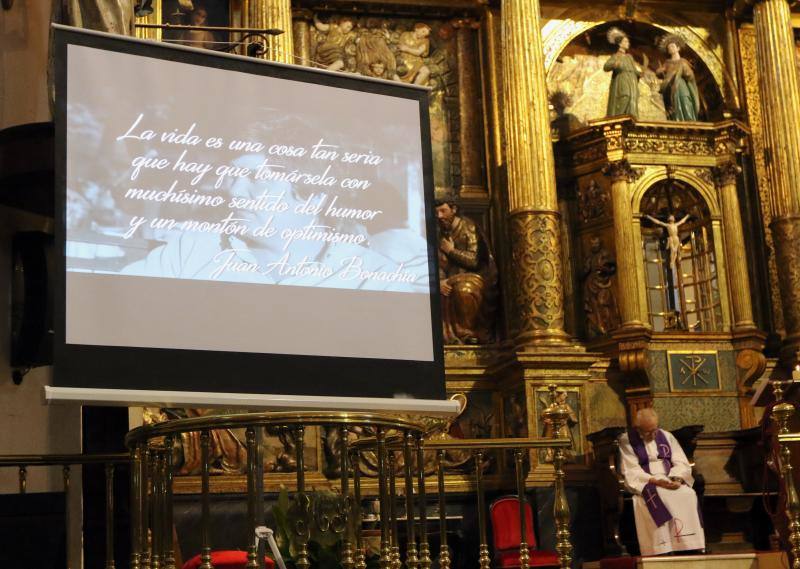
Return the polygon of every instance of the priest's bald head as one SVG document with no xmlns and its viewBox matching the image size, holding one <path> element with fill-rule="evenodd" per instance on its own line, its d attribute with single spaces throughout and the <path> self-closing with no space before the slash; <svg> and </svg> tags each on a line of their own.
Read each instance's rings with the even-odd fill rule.
<svg viewBox="0 0 800 569">
<path fill-rule="evenodd" d="M 638 410 L 635 417 L 634 424 L 640 436 L 645 442 L 649 442 L 653 440 L 658 429 L 658 416 L 654 408 L 643 408 Z"/>
</svg>

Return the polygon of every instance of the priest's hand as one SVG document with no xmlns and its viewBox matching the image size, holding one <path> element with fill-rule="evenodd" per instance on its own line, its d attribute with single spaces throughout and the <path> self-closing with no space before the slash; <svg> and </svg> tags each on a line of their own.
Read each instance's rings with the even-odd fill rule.
<svg viewBox="0 0 800 569">
<path fill-rule="evenodd" d="M 654 478 L 650 478 L 649 482 L 657 486 L 662 488 L 671 490 L 675 490 L 679 488 L 681 484 L 677 482 L 675 482 L 668 480 Z"/>
</svg>

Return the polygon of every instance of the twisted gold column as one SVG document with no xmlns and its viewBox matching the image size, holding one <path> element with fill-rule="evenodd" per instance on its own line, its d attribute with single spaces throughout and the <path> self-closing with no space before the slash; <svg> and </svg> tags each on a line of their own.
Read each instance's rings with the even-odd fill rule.
<svg viewBox="0 0 800 569">
<path fill-rule="evenodd" d="M 626 159 L 608 164 L 602 172 L 611 179 L 611 196 L 613 207 L 613 215 L 618 286 L 618 303 L 623 328 L 642 327 L 643 323 L 640 316 L 637 270 L 634 249 L 641 240 L 634 233 L 633 218 L 629 183 L 634 182 L 637 176 Z"/>
<path fill-rule="evenodd" d="M 736 182 L 740 169 L 735 163 L 729 162 L 713 169 L 714 181 L 721 199 L 721 204 L 723 212 L 725 253 L 731 292 L 734 324 L 732 328 L 736 331 L 756 328 L 753 319 L 747 263 L 744 239 Z"/>
<path fill-rule="evenodd" d="M 294 57 L 292 26 L 292 15 L 291 0 L 244 0 L 242 11 L 244 21 L 243 27 L 284 30 L 282 34 L 275 36 L 268 36 L 267 48 L 262 58 L 284 63 L 293 63 Z"/>
<path fill-rule="evenodd" d="M 770 178 L 772 215 L 771 230 L 773 235 L 779 284 L 782 300 L 786 335 L 784 358 L 790 365 L 797 361 L 800 342 L 800 88 L 795 59 L 796 58 L 789 3 L 785 0 L 758 0 L 753 10 L 759 78 L 766 139 L 767 168 Z"/>
<path fill-rule="evenodd" d="M 509 219 L 513 274 L 510 324 L 517 346 L 564 344 L 568 338 L 563 330 L 564 316 L 560 236 L 554 161 L 551 140 L 538 0 L 503 0 L 501 9 L 503 84 Z"/>
</svg>

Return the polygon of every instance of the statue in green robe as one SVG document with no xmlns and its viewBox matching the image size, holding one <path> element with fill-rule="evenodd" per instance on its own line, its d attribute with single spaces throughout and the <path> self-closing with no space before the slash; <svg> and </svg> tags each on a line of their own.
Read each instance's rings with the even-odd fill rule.
<svg viewBox="0 0 800 569">
<path fill-rule="evenodd" d="M 627 35 L 617 28 L 611 28 L 607 36 L 610 43 L 617 46 L 617 52 L 608 59 L 603 69 L 612 73 L 606 116 L 630 115 L 638 119 L 638 103 L 639 93 L 638 82 L 643 73 L 642 69 L 628 52 L 630 45 L 630 41 Z"/>
<path fill-rule="evenodd" d="M 658 68 L 656 72 L 662 79 L 660 91 L 663 97 L 668 119 L 675 121 L 694 121 L 698 120 L 700 105 L 699 93 L 691 64 L 680 56 L 680 50 L 685 44 L 684 40 L 678 36 L 671 34 L 661 38 L 658 45 L 669 54 L 669 59 Z"/>
</svg>

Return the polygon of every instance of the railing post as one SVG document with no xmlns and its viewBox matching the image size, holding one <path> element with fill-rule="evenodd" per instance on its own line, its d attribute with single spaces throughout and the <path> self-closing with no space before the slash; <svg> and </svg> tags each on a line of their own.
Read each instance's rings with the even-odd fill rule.
<svg viewBox="0 0 800 569">
<path fill-rule="evenodd" d="M 245 542 L 247 545 L 247 569 L 258 569 L 259 565 L 258 560 L 255 532 L 258 525 L 257 516 L 257 498 L 256 485 L 257 469 L 256 464 L 257 458 L 255 429 L 250 425 L 246 430 L 245 436 L 247 457 L 247 508 L 248 512 L 247 527 L 247 538 Z"/>
<path fill-rule="evenodd" d="M 518 448 L 514 450 L 516 481 L 519 505 L 520 544 L 519 551 L 520 569 L 529 569 L 529 559 L 530 561 L 529 546 L 526 541 L 527 535 L 527 523 L 526 519 L 527 509 L 527 503 L 524 479 L 524 463 L 523 465 L 524 451 Z"/>
<path fill-rule="evenodd" d="M 340 465 L 340 476 L 341 488 L 342 510 L 345 516 L 345 526 L 342 547 L 342 553 L 341 564 L 343 569 L 353 569 L 355 562 L 353 547 L 352 530 L 360 531 L 360 527 L 354 524 L 354 520 L 355 510 L 352 498 L 350 494 L 349 479 L 349 459 L 348 430 L 346 426 L 342 425 L 338 430 L 339 437 Z"/>
<path fill-rule="evenodd" d="M 159 449 L 153 449 L 154 456 L 152 512 L 152 548 L 150 569 L 162 569 L 163 553 L 163 466 L 164 459 L 162 451 Z"/>
<path fill-rule="evenodd" d="M 389 450 L 387 455 L 388 457 L 388 471 L 390 486 L 388 494 L 391 525 L 391 534 L 390 538 L 391 548 L 391 565 L 392 569 L 400 569 L 402 563 L 400 558 L 399 537 L 397 515 L 396 474 L 396 458 L 394 450 Z"/>
<path fill-rule="evenodd" d="M 432 564 L 427 532 L 427 504 L 425 482 L 425 464 L 422 434 L 417 434 L 417 461 L 418 483 L 420 526 L 419 569 L 430 569 Z"/>
<path fill-rule="evenodd" d="M 355 536 L 356 551 L 355 558 L 355 569 L 367 569 L 366 560 L 362 536 L 362 510 L 360 477 L 360 453 L 357 448 L 353 454 L 352 465 L 353 463 L 353 502 L 354 500 L 353 509 L 354 514 L 353 524 Z"/>
<path fill-rule="evenodd" d="M 483 481 L 483 465 L 484 451 L 479 449 L 474 453 L 476 483 L 477 491 L 477 509 L 480 540 L 479 551 L 479 565 L 480 569 L 490 569 L 490 560 L 487 533 L 487 528 L 485 504 L 485 495 Z"/>
<path fill-rule="evenodd" d="M 151 506 L 151 486 L 153 478 L 152 465 L 152 453 L 146 441 L 142 445 L 142 481 L 141 504 L 141 556 L 140 560 L 143 568 L 149 569 L 151 557 L 150 526 L 151 518 L 150 514 Z"/>
<path fill-rule="evenodd" d="M 572 566 L 572 545 L 570 539 L 570 512 L 565 490 L 565 473 L 564 469 L 565 451 L 564 447 L 553 447 L 554 484 L 554 516 L 556 528 L 556 549 L 559 558 L 560 568 L 566 569 Z M 554 383 L 549 386 L 551 401 L 550 405 L 542 412 L 543 419 L 552 422 L 552 438 L 558 439 L 568 421 L 569 411 L 564 405 L 557 402 L 557 387 Z"/>
<path fill-rule="evenodd" d="M 210 528 L 210 433 L 208 429 L 203 429 L 200 436 L 201 450 L 201 564 L 199 569 L 213 569 L 211 557 Z"/>
<path fill-rule="evenodd" d="M 779 428 L 779 435 L 778 442 L 780 461 L 780 474 L 783 480 L 786 496 L 786 514 L 788 522 L 788 539 L 792 564 L 792 569 L 800 569 L 800 504 L 793 476 L 793 468 L 791 464 L 791 451 L 788 444 L 780 441 L 780 436 L 789 434 L 789 422 L 795 411 L 794 405 L 783 400 L 782 386 L 779 382 L 775 382 L 775 395 L 777 403 L 772 409 L 772 413 L 775 417 Z"/>
<path fill-rule="evenodd" d="M 311 509 L 310 499 L 306 494 L 305 488 L 304 445 L 304 427 L 301 425 L 294 428 L 293 433 L 295 445 L 296 473 L 296 477 L 297 493 L 296 498 L 298 501 L 300 513 L 300 518 L 295 529 L 296 533 L 300 539 L 300 546 L 297 555 L 296 565 L 298 569 L 308 569 L 310 562 L 308 555 L 308 541 L 310 537 Z"/>
<path fill-rule="evenodd" d="M 173 537 L 173 492 L 174 462 L 173 458 L 174 444 L 174 440 L 172 436 L 168 436 L 165 440 L 165 526 L 164 542 L 165 556 L 164 562 L 166 569 L 175 569 L 175 547 Z"/>
<path fill-rule="evenodd" d="M 65 509 L 66 513 L 65 520 L 65 540 L 67 545 L 66 558 L 66 569 L 70 569 L 70 555 L 71 531 L 70 514 L 71 510 L 70 505 L 70 464 L 65 464 L 62 468 L 62 476 L 65 499 Z"/>
<path fill-rule="evenodd" d="M 451 561 L 447 538 L 446 496 L 445 489 L 444 462 L 445 454 L 445 450 L 438 450 L 437 455 L 438 500 L 439 514 L 440 547 L 439 564 L 439 569 L 450 569 Z"/>
<path fill-rule="evenodd" d="M 404 432 L 404 446 L 405 486 L 406 500 L 405 509 L 407 520 L 406 519 L 407 542 L 406 565 L 407 569 L 417 569 L 419 562 L 415 534 L 414 490 L 413 470 L 414 460 L 413 452 L 414 436 L 411 431 Z"/>
<path fill-rule="evenodd" d="M 105 534 L 106 561 L 105 565 L 106 569 L 115 569 L 114 548 L 114 465 L 111 463 L 105 463 L 105 470 L 106 494 L 106 509 L 105 514 L 106 536 Z"/>
<path fill-rule="evenodd" d="M 380 569 L 391 569 L 392 563 L 390 544 L 390 526 L 391 522 L 388 502 L 387 497 L 387 478 L 386 474 L 387 468 L 386 446 L 385 433 L 383 427 L 377 426 L 376 433 L 378 464 L 379 498 L 380 510 L 380 530 L 381 534 L 380 543 L 380 552 L 379 563 Z"/>
<path fill-rule="evenodd" d="M 141 508 L 142 504 L 141 497 L 141 488 L 142 490 L 141 478 L 142 466 L 141 449 L 138 444 L 134 443 L 130 449 L 130 502 L 131 518 L 130 522 L 131 528 L 131 546 L 130 569 L 141 569 L 140 565 L 141 547 L 141 529 L 142 525 L 141 514 Z M 65 483 L 68 484 L 68 476 Z"/>
</svg>

